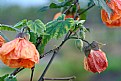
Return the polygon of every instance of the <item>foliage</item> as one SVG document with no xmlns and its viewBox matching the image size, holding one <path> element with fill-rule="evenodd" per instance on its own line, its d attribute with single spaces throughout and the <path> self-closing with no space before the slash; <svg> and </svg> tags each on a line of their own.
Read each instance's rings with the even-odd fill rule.
<svg viewBox="0 0 121 81">
<path fill-rule="evenodd" d="M 18 36 L 20 39 L 21 41 L 21 38 L 25 38 L 24 39 L 33 43 L 32 46 L 34 45 L 41 55 L 40 54 L 40 59 L 47 55 L 48 54 L 53 53 L 52 57 L 49 62 L 47 66 L 43 72 L 39 80 L 40 81 L 44 79 L 44 76 L 49 67 L 53 60 L 55 55 L 57 54 L 60 49 L 64 44 L 67 40 L 71 39 L 75 39 L 75 43 L 78 49 L 82 52 L 82 51 L 86 54 L 87 54 L 86 58 L 89 59 L 94 59 L 93 61 L 95 60 L 93 57 L 89 57 L 89 55 L 91 52 L 92 49 L 95 53 L 95 56 L 97 56 L 100 54 L 101 57 L 103 53 L 99 47 L 100 43 L 96 42 L 96 44 L 89 43 L 85 38 L 86 36 L 86 32 L 90 30 L 84 26 L 84 22 L 86 21 L 86 11 L 93 7 L 95 5 L 101 7 L 105 10 L 108 15 L 109 19 L 110 17 L 110 16 L 113 12 L 107 4 L 105 0 L 90 0 L 89 4 L 87 8 L 88 9 L 82 9 L 78 0 L 57 0 L 59 1 L 58 3 L 54 3 L 52 2 L 49 6 L 45 6 L 40 9 L 40 11 L 44 11 L 50 9 L 62 9 L 61 11 L 61 15 L 56 19 L 53 20 L 46 23 L 44 23 L 39 19 L 31 20 L 25 19 L 20 21 L 16 24 L 12 26 L 10 25 L 8 25 L 0 24 L 0 31 L 6 30 L 7 31 L 14 31 L 19 32 Z M 65 35 L 64 39 L 63 40 L 58 47 L 55 48 L 46 53 L 44 53 L 45 46 L 47 45 L 50 40 L 54 38 L 58 40 L 60 38 L 64 36 Z M 18 69 L 14 71 L 15 73 L 15 75 L 12 75 L 13 73 L 9 75 L 8 74 L 1 77 L 0 78 L 1 81 L 17 81 L 16 77 L 15 76 L 19 72 L 21 68 L 16 68 Z M 108 63 L 105 55 L 106 64 L 106 68 L 100 71 L 98 71 L 103 68 L 104 68 L 102 64 L 104 64 L 103 58 L 100 63 L 100 59 L 99 57 L 99 62 L 98 65 L 100 66 L 99 70 L 94 70 L 96 71 L 94 72 L 101 72 L 105 70 L 108 65 Z M 28 54 L 29 54 L 30 51 L 26 53 L 26 50 L 28 51 L 30 49 L 26 48 L 25 52 L 23 53 Z M 36 66 L 32 66 L 31 70 L 34 72 L 34 69 L 32 69 Z M 39 53 L 37 51 L 33 49 L 35 53 L 35 54 Z M 88 64 L 89 63 L 93 63 L 93 64 L 95 63 L 89 60 Z M 33 72 L 31 75 L 31 79 L 33 78 Z M 93 71 L 94 67 L 90 66 Z M 84 65 L 88 65 L 86 61 Z M 2 53 L 0 57 L 4 57 L 2 55 Z M 14 56 L 12 60 L 16 58 Z M 101 53 L 96 53 L 98 51 Z M 34 59 L 30 58 L 28 59 L 32 59 L 32 60 Z M 85 69 L 89 69 L 88 67 Z M 69 15 L 73 16 L 71 17 Z M 4 46 L 0 47 L 3 48 L 3 47 Z M 20 61 L 22 60 L 20 59 L 19 59 Z M 29 38 L 30 35 L 30 40 Z M 24 43 L 23 46 L 24 48 Z M 97 61 L 98 63 L 98 60 L 95 61 Z M 36 62 L 32 63 L 33 64 Z M 2 51 L 4 51 L 3 49 Z M 26 56 L 28 55 L 24 55 Z M 19 65 L 18 67 L 20 67 Z M 29 80 L 31 81 L 33 80 Z M 97 49 L 94 49 L 95 48 Z M 39 57 L 39 54 L 38 55 Z M 95 64 L 96 66 L 96 63 Z"/>
<path fill-rule="evenodd" d="M 31 29 L 29 30 L 33 30 L 31 31 L 37 34 L 37 35 L 44 34 L 44 32 L 46 29 L 45 24 L 44 26 L 44 22 L 43 24 L 38 18 L 37 21 L 36 19 L 34 23 L 32 20 L 30 20 L 27 22 L 27 26 Z"/>
<path fill-rule="evenodd" d="M 41 45 L 42 53 L 44 50 L 45 45 L 50 41 L 48 40 L 51 40 L 52 38 L 56 38 L 57 39 L 61 37 L 69 31 L 74 25 L 74 20 L 70 18 L 71 19 L 64 19 L 65 15 L 64 14 L 62 15 L 55 20 L 52 21 L 47 23 L 46 26 L 47 29 L 46 32 L 48 35 L 45 35 L 43 38 Z"/>
<path fill-rule="evenodd" d="M 8 76 L 3 80 L 6 81 L 17 81 L 16 77 L 14 76 L 8 75 L 10 76 Z"/>
<path fill-rule="evenodd" d="M 7 74 L 5 75 L 1 77 L 0 76 L 0 81 L 4 81 L 5 78 L 9 76 L 9 74 Z"/>
</svg>

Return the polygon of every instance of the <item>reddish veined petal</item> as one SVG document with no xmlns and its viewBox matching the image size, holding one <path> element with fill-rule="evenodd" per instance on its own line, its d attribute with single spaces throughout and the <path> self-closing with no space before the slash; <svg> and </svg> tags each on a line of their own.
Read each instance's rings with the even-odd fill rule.
<svg viewBox="0 0 121 81">
<path fill-rule="evenodd" d="M 88 57 L 85 57 L 84 60 L 84 65 L 86 66 L 84 66 L 86 70 L 93 72 L 93 73 L 98 72 L 99 72 L 99 73 L 103 71 L 107 68 L 108 64 L 107 59 L 105 55 L 105 53 L 100 50 L 96 51 L 95 50 L 91 50 L 90 55 L 89 53 Z"/>
<path fill-rule="evenodd" d="M 106 11 L 102 9 L 101 11 L 101 15 L 102 21 L 107 25 L 105 26 L 112 27 L 120 27 L 121 25 L 121 20 L 120 22 L 121 18 L 121 0 L 109 0 L 111 1 L 107 2 L 107 5 L 111 8 L 113 12 L 110 16 L 110 17 L 109 19 L 108 15 Z"/>
</svg>

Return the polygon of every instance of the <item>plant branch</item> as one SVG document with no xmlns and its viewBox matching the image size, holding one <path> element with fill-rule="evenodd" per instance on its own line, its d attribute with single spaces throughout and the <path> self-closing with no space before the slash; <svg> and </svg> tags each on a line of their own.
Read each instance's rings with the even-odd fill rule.
<svg viewBox="0 0 121 81">
<path fill-rule="evenodd" d="M 38 49 L 40 48 L 38 48 L 41 42 L 42 38 L 43 37 L 38 37 L 37 40 L 36 44 L 36 48 Z M 35 67 L 35 64 L 31 69 L 31 76 L 30 81 L 34 80 L 33 79 L 34 71 Z"/>
<path fill-rule="evenodd" d="M 72 80 L 76 78 L 77 77 L 73 76 L 71 77 L 59 78 L 44 78 L 44 80 Z"/>
<path fill-rule="evenodd" d="M 78 13 L 77 13 L 79 9 L 79 4 L 78 0 L 74 1 L 77 3 L 75 3 L 76 7 L 76 12 L 74 18 L 74 20 L 76 20 L 78 16 Z"/>
<path fill-rule="evenodd" d="M 47 71 L 54 58 L 57 53 L 55 50 L 48 64 L 42 74 L 38 81 L 44 81 L 44 79 L 43 78 Z"/>
<path fill-rule="evenodd" d="M 53 53 L 53 54 L 49 62 L 43 72 L 41 76 L 38 81 L 44 81 L 44 79 L 43 78 L 47 71 L 53 60 L 55 56 L 59 51 L 60 49 L 63 45 L 69 38 L 72 33 L 69 33 L 69 35 L 66 35 L 65 37 L 63 42 L 62 40 L 62 42 L 58 47 L 54 49 L 49 51 L 49 52 L 45 53 L 44 55 L 50 52 L 54 52 Z M 69 30 L 69 32 L 70 32 L 70 31 Z M 67 34 L 68 34 L 68 33 L 67 33 Z"/>
<path fill-rule="evenodd" d="M 25 68 L 18 68 L 14 70 L 10 75 L 13 75 L 14 76 L 18 73 L 24 69 Z"/>
<path fill-rule="evenodd" d="M 75 0 L 67 9 L 62 13 L 65 14 L 66 14 L 68 10 L 70 10 L 78 1 L 79 0 Z"/>
<path fill-rule="evenodd" d="M 79 13 L 78 15 L 80 15 L 84 13 L 94 6 L 95 6 L 94 2 L 91 6 Z"/>
<path fill-rule="evenodd" d="M 34 71 L 35 67 L 34 65 L 31 69 L 31 76 L 30 81 L 34 80 L 33 79 Z"/>
</svg>

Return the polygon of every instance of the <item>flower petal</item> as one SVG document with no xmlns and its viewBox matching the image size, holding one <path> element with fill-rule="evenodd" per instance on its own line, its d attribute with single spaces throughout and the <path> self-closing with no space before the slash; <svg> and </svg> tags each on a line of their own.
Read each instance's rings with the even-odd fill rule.
<svg viewBox="0 0 121 81">
<path fill-rule="evenodd" d="M 19 40 L 20 39 L 15 39 L 15 40 L 8 42 L 3 45 L 2 46 L 0 50 L 0 55 L 3 54 L 1 55 L 5 55 L 12 51 L 16 46 L 18 44 Z"/>
</svg>

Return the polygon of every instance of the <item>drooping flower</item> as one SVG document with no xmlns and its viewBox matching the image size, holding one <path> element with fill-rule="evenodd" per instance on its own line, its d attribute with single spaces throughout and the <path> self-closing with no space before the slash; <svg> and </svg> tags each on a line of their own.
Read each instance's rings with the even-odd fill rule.
<svg viewBox="0 0 121 81">
<path fill-rule="evenodd" d="M 84 66 L 85 70 L 95 73 L 98 72 L 99 73 L 103 71 L 107 68 L 108 64 L 108 62 L 105 54 L 99 47 L 104 44 L 100 43 L 99 43 L 95 41 L 93 41 L 89 46 L 85 46 L 84 50 L 86 57 L 85 55 L 84 62 Z"/>
<path fill-rule="evenodd" d="M 37 50 L 36 49 L 35 45 L 30 42 L 27 40 L 23 38 L 19 38 L 21 37 L 17 38 L 11 41 L 4 44 L 0 49 L 0 58 L 3 62 L 3 63 L 12 68 L 17 68 L 21 67 L 28 68 L 32 68 L 35 64 L 36 63 L 40 62 L 39 61 L 39 54 Z"/>
<path fill-rule="evenodd" d="M 110 19 L 107 13 L 104 9 L 101 10 L 101 14 L 102 20 L 106 25 L 106 26 L 111 27 L 120 27 L 121 25 L 121 0 L 109 0 L 111 1 L 107 1 L 107 5 L 112 9 L 112 14 L 110 15 Z"/>
<path fill-rule="evenodd" d="M 0 35 L 0 47 L 5 43 L 5 39 Z"/>
<path fill-rule="evenodd" d="M 103 71 L 107 68 L 108 64 L 108 63 L 105 53 L 99 49 L 100 50 L 91 50 L 89 55 L 87 56 L 85 56 L 84 61 L 84 68 L 88 71 L 95 73 L 98 72 L 99 73 Z"/>
</svg>

